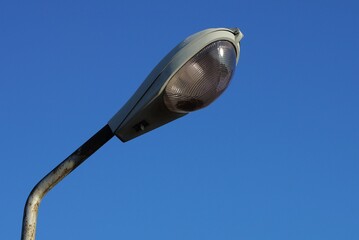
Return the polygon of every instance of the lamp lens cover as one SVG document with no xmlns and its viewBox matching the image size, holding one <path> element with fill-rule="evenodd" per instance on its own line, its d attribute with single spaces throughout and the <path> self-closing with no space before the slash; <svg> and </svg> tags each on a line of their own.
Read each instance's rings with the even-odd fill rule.
<svg viewBox="0 0 359 240">
<path fill-rule="evenodd" d="M 235 70 L 237 57 L 235 47 L 229 41 L 222 40 L 211 43 L 205 47 L 195 55 L 178 70 L 169 81 L 165 89 L 163 97 L 165 105 L 170 111 L 178 113 L 186 113 L 206 107 L 222 94 L 229 84 Z"/>
</svg>

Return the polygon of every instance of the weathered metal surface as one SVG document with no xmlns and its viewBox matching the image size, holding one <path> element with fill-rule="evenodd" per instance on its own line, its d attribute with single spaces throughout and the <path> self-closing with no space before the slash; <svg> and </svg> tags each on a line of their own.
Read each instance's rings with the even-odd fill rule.
<svg viewBox="0 0 359 240">
<path fill-rule="evenodd" d="M 34 187 L 29 196 L 26 203 L 24 211 L 22 230 L 22 240 L 35 240 L 37 219 L 39 206 L 43 197 L 58 183 L 65 177 L 75 169 L 109 140 L 114 136 L 113 132 L 108 125 L 106 125 L 85 143 L 81 146 L 48 174 Z"/>
</svg>

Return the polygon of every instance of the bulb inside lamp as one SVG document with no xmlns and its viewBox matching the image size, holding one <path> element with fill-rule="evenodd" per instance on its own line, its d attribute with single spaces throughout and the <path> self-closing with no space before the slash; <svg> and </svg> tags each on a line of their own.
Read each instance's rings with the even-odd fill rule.
<svg viewBox="0 0 359 240">
<path fill-rule="evenodd" d="M 235 70 L 237 53 L 235 48 L 231 42 L 223 40 L 213 42 L 205 47 L 195 55 L 178 70 L 169 81 L 165 89 L 163 97 L 165 105 L 170 111 L 178 113 L 187 113 L 206 107 L 222 94 L 229 84 Z"/>
</svg>

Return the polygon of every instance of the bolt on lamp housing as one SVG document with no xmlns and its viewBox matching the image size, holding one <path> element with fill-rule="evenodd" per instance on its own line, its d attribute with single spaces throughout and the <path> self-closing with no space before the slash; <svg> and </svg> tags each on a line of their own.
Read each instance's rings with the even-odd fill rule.
<svg viewBox="0 0 359 240">
<path fill-rule="evenodd" d="M 169 122 L 185 115 L 190 112 L 206 107 L 222 94 L 227 87 L 234 73 L 239 58 L 240 48 L 240 41 L 243 36 L 239 29 L 215 28 L 199 32 L 189 37 L 178 45 L 165 57 L 161 61 L 153 70 L 135 93 L 119 112 L 107 123 L 118 138 L 125 142 L 143 134 Z"/>
</svg>

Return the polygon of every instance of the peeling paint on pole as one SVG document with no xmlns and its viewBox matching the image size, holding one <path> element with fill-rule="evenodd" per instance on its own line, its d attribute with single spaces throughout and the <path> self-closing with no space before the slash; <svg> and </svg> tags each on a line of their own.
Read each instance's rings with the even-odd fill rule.
<svg viewBox="0 0 359 240">
<path fill-rule="evenodd" d="M 36 230 L 38 211 L 41 201 L 46 194 L 50 190 L 65 177 L 75 169 L 114 136 L 113 132 L 107 124 L 91 138 L 55 168 L 48 174 L 34 187 L 29 196 L 26 203 L 24 211 L 22 231 L 22 240 L 34 240 L 36 235 Z"/>
</svg>

